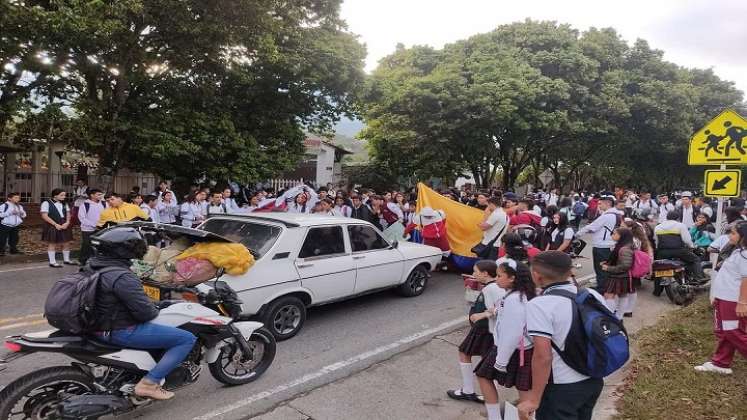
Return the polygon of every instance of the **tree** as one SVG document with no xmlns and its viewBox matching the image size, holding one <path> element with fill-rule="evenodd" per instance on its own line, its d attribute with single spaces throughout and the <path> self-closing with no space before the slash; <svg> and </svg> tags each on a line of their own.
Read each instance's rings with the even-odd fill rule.
<svg viewBox="0 0 747 420">
<path fill-rule="evenodd" d="M 545 168 L 553 170 L 556 185 L 580 188 L 591 178 L 604 172 L 607 181 L 646 186 L 683 183 L 694 177 L 684 158 L 689 134 L 724 107 L 739 105 L 743 94 L 708 71 L 685 69 L 663 60 L 663 54 L 640 39 L 630 47 L 613 29 L 592 29 L 582 34 L 567 25 L 528 21 L 501 26 L 489 33 L 476 35 L 438 50 L 426 47 L 401 48 L 381 62 L 368 81 L 360 105 L 368 126 L 361 136 L 369 141 L 374 161 L 426 179 L 431 176 L 455 177 L 467 171 L 484 187 L 501 175 L 503 189 L 510 189 L 522 173 L 535 177 Z M 670 164 L 676 171 L 662 171 L 662 163 Z M 610 178 L 604 167 L 617 167 Z"/>
<path fill-rule="evenodd" d="M 53 59 L 64 64 L 57 75 L 69 91 L 65 98 L 85 134 L 73 145 L 97 155 L 103 165 L 115 173 L 122 168 L 150 170 L 163 176 L 193 179 L 204 175 L 211 178 L 255 179 L 270 176 L 293 165 L 303 153 L 304 129 L 325 130 L 341 115 L 351 113 L 350 98 L 363 79 L 362 64 L 366 52 L 338 17 L 340 0 L 307 0 L 280 3 L 269 0 L 226 0 L 219 2 L 200 0 L 124 0 L 116 2 L 69 0 L 61 2 L 33 1 L 15 4 L 20 11 L 40 9 L 46 13 L 48 23 L 43 29 L 57 35 L 63 44 Z"/>
</svg>

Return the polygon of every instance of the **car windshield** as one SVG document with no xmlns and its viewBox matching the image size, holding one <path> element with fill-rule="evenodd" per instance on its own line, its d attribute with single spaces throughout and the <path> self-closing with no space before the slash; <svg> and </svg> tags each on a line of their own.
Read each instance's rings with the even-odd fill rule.
<svg viewBox="0 0 747 420">
<path fill-rule="evenodd" d="M 261 258 L 274 244 L 278 238 L 282 230 L 280 227 L 272 225 L 245 221 L 222 219 L 208 219 L 200 228 L 231 240 L 242 244 L 255 253 Z"/>
</svg>

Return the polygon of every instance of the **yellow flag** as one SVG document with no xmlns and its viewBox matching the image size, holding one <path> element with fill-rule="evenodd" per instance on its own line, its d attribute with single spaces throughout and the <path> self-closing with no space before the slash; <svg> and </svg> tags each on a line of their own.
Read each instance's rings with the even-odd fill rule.
<svg viewBox="0 0 747 420">
<path fill-rule="evenodd" d="M 422 183 L 418 183 L 418 198 L 416 211 L 420 212 L 423 207 L 430 207 L 435 210 L 443 210 L 446 215 L 447 236 L 452 253 L 459 256 L 475 258 L 477 256 L 471 252 L 471 248 L 478 244 L 482 240 L 483 232 L 478 226 L 484 220 L 484 212 L 478 209 L 463 204 L 446 197 L 433 190 Z"/>
</svg>

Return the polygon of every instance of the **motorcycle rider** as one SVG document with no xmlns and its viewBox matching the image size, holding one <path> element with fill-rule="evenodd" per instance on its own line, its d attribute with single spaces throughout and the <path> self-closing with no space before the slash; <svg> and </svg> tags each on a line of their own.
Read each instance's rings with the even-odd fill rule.
<svg viewBox="0 0 747 420">
<path fill-rule="evenodd" d="M 131 227 L 115 227 L 101 232 L 93 236 L 91 241 L 95 254 L 89 261 L 89 267 L 95 271 L 108 267 L 121 267 L 124 271 L 109 271 L 101 275 L 96 301 L 95 313 L 97 321 L 94 329 L 96 337 L 104 342 L 123 347 L 148 350 L 153 349 L 164 349 L 164 353 L 154 368 L 145 375 L 134 388 L 135 395 L 156 400 L 166 400 L 172 398 L 174 394 L 161 388 L 160 382 L 184 360 L 193 348 L 196 338 L 192 333 L 173 327 L 150 323 L 160 312 L 144 292 L 141 282 L 135 274 L 129 270 L 132 259 L 141 259 L 147 251 L 147 243 L 141 232 Z"/>
<path fill-rule="evenodd" d="M 694 247 L 689 230 L 683 223 L 679 221 L 682 217 L 678 210 L 673 210 L 668 213 L 666 222 L 657 225 L 654 231 L 656 244 L 656 259 L 669 259 L 674 258 L 683 261 L 686 265 L 686 270 L 693 280 L 702 280 L 704 276 L 700 263 L 700 259 L 692 250 Z"/>
</svg>

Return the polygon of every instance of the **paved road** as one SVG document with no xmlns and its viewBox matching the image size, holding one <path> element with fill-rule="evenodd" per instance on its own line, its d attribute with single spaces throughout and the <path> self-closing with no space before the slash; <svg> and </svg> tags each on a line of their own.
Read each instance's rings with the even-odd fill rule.
<svg viewBox="0 0 747 420">
<path fill-rule="evenodd" d="M 402 298 L 390 292 L 384 292 L 310 310 L 306 326 L 297 337 L 279 344 L 275 363 L 257 382 L 239 387 L 226 387 L 214 380 L 205 369 L 198 383 L 178 391 L 176 400 L 157 404 L 121 418 L 172 419 L 245 418 L 270 410 L 280 402 L 356 372 L 427 341 L 432 337 L 455 329 L 465 323 L 464 291 L 460 277 L 454 274 L 436 273 L 423 296 L 410 299 Z M 47 292 L 61 272 L 42 265 L 34 264 L 23 266 L 0 265 L 0 336 L 49 329 L 40 315 Z M 21 375 L 41 366 L 69 363 L 69 359 L 56 355 L 35 354 L 16 361 L 0 374 L 0 388 Z M 580 276 L 591 273 L 591 263 L 587 260 L 580 260 L 583 267 L 576 272 Z"/>
</svg>

